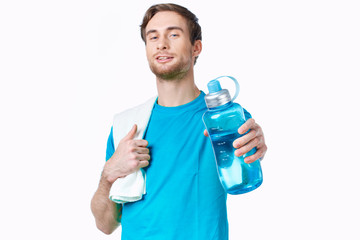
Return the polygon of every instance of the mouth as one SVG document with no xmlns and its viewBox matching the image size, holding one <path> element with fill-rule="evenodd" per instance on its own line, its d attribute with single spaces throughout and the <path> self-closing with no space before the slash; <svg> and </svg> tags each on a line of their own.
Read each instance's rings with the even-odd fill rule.
<svg viewBox="0 0 360 240">
<path fill-rule="evenodd" d="M 163 63 L 171 61 L 174 57 L 168 56 L 157 56 L 156 59 L 158 62 Z"/>
</svg>

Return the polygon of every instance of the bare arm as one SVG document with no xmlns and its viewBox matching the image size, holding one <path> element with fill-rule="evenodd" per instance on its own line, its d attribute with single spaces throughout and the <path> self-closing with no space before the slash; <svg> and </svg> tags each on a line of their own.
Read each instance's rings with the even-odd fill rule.
<svg viewBox="0 0 360 240">
<path fill-rule="evenodd" d="M 141 139 L 134 139 L 138 127 L 135 124 L 134 126 L 127 135 L 119 142 L 118 146 L 113 155 L 105 164 L 98 188 L 93 197 L 91 203 L 91 209 L 94 216 L 98 229 L 107 234 L 111 234 L 120 224 L 122 209 L 121 205 L 115 203 L 109 199 L 109 195 L 112 184 L 119 178 L 124 177 L 141 168 L 148 166 L 150 157 L 148 148 L 147 147 L 148 141 Z"/>
<path fill-rule="evenodd" d="M 95 218 L 97 228 L 106 234 L 111 234 L 120 224 L 121 214 L 122 210 L 122 206 L 119 204 L 117 204 L 109 199 L 109 195 L 110 189 L 112 184 L 106 180 L 106 179 L 102 174 L 98 188 L 93 197 L 91 203 L 91 209 L 93 214 Z"/>
</svg>

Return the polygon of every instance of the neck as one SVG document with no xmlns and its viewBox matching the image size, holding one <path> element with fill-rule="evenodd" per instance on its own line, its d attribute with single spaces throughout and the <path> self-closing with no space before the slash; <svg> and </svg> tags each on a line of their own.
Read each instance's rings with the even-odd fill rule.
<svg viewBox="0 0 360 240">
<path fill-rule="evenodd" d="M 200 95 L 200 91 L 195 84 L 194 79 L 193 73 L 186 75 L 180 79 L 164 80 L 157 77 L 156 82 L 157 80 L 158 100 L 158 104 L 162 106 L 169 107 L 173 107 L 183 105 L 192 101 Z"/>
</svg>

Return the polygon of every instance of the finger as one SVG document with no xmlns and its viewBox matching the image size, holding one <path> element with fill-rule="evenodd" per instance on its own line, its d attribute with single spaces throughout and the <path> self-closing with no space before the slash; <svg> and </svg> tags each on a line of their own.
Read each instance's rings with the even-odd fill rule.
<svg viewBox="0 0 360 240">
<path fill-rule="evenodd" d="M 141 161 L 149 161 L 150 159 L 150 155 L 148 154 L 136 154 L 136 155 L 135 159 Z"/>
<path fill-rule="evenodd" d="M 244 134 L 249 130 L 253 128 L 254 128 L 255 124 L 255 120 L 252 118 L 248 119 L 238 130 L 239 135 L 240 134 Z"/>
<path fill-rule="evenodd" d="M 137 126 L 135 123 L 134 125 L 130 131 L 128 133 L 123 139 L 126 140 L 134 139 L 135 136 L 137 131 Z"/>
<path fill-rule="evenodd" d="M 147 147 L 148 143 L 148 141 L 143 139 L 137 139 L 133 141 L 134 146 L 139 147 Z"/>
<path fill-rule="evenodd" d="M 251 131 L 241 137 L 236 139 L 233 143 L 233 147 L 235 148 L 239 148 L 245 145 L 257 136 L 257 132 L 255 130 L 251 130 Z"/>
<path fill-rule="evenodd" d="M 255 139 L 252 139 L 249 143 L 242 147 L 236 150 L 235 151 L 235 156 L 239 156 L 238 157 L 243 155 L 247 153 L 253 149 L 254 147 L 258 146 L 259 142 L 259 139 L 257 138 L 253 138 Z"/>
<path fill-rule="evenodd" d="M 134 152 L 141 154 L 149 154 L 149 149 L 144 147 L 135 147 L 134 150 Z"/>
<path fill-rule="evenodd" d="M 204 136 L 208 137 L 209 135 L 207 130 L 205 128 L 204 132 Z"/>
<path fill-rule="evenodd" d="M 259 159 L 259 160 L 263 160 L 261 159 L 263 156 L 262 150 L 261 152 L 259 148 L 256 153 L 252 155 L 245 158 L 244 161 L 246 163 L 250 163 L 254 162 Z"/>
<path fill-rule="evenodd" d="M 143 168 L 148 166 L 149 165 L 149 161 L 140 161 L 138 166 L 140 167 L 138 168 Z"/>
</svg>

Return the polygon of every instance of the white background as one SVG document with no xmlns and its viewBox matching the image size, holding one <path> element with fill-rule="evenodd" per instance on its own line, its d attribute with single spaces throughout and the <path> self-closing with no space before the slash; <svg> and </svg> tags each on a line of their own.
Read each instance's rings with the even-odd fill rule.
<svg viewBox="0 0 360 240">
<path fill-rule="evenodd" d="M 250 111 L 263 128 L 269 150 L 263 162 L 264 183 L 258 190 L 244 195 L 228 196 L 228 215 L 230 227 L 230 239 L 360 239 L 359 226 L 360 203 L 359 185 L 359 125 L 360 35 L 360 9 L 357 1 L 322 1 L 318 0 L 286 1 L 185 1 L 174 1 L 187 7 L 197 15 L 203 28 L 203 51 L 195 68 L 197 85 L 206 92 L 206 82 L 220 75 L 232 75 L 239 80 L 241 87 L 238 102 Z M 96 188 L 105 159 L 106 142 L 115 113 L 140 103 L 156 94 L 155 79 L 148 68 L 143 43 L 138 29 L 144 13 L 156 1 L 96 1 L 92 0 L 34 1 L 14 1 L 0 2 L 0 44 L 1 162 L 0 171 L 1 197 L 0 212 L 1 224 L 0 239 L 120 239 L 121 229 L 108 237 L 97 230 L 90 209 L 90 200 Z"/>
</svg>

